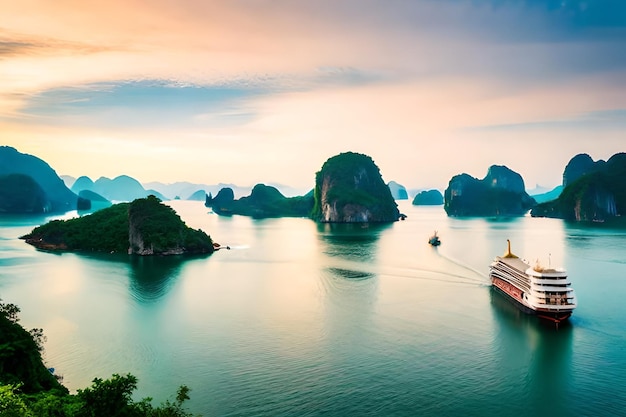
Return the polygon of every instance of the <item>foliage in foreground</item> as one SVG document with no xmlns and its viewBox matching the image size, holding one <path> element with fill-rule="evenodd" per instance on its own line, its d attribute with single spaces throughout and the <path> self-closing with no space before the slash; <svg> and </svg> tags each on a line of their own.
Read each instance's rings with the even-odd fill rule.
<svg viewBox="0 0 626 417">
<path fill-rule="evenodd" d="M 185 401 L 189 399 L 189 388 L 184 385 L 180 386 L 174 401 L 167 400 L 159 406 L 153 406 L 149 397 L 135 402 L 132 396 L 137 387 L 137 378 L 130 374 L 123 375 L 115 374 L 108 380 L 95 378 L 91 386 L 71 395 L 46 368 L 41 357 L 43 334 L 42 329 L 34 329 L 29 333 L 18 322 L 19 308 L 13 304 L 0 303 L 0 416 L 7 417 L 188 417 L 193 415 L 184 407 Z"/>
</svg>

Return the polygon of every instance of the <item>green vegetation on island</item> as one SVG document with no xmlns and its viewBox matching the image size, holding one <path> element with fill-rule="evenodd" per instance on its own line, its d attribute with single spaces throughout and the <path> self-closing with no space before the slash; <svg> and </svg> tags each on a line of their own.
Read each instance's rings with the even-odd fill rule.
<svg viewBox="0 0 626 417">
<path fill-rule="evenodd" d="M 252 190 L 251 195 L 234 200 L 234 192 L 228 187 L 221 189 L 213 199 L 207 196 L 205 205 L 212 207 L 213 211 L 218 214 L 225 215 L 230 215 L 232 214 L 250 216 L 254 218 L 293 217 L 308 217 L 313 206 L 313 194 L 311 192 L 304 196 L 290 197 L 286 197 L 275 187 L 262 184 L 257 184 Z"/>
<path fill-rule="evenodd" d="M 153 406 L 151 397 L 137 401 L 133 400 L 133 393 L 137 390 L 138 379 L 131 374 L 123 375 L 113 374 L 111 378 L 106 380 L 95 378 L 91 386 L 83 389 L 79 389 L 76 394 L 71 395 L 68 390 L 45 364 L 42 359 L 44 336 L 42 328 L 28 331 L 19 324 L 19 309 L 15 304 L 4 303 L 0 302 L 0 415 L 4 417 L 189 417 L 193 416 L 186 408 L 184 404 L 189 398 L 189 388 L 184 385 L 179 387 L 174 401 L 167 400 L 159 406 Z"/>
<path fill-rule="evenodd" d="M 211 237 L 202 231 L 188 228 L 172 208 L 161 203 L 154 195 L 127 203 L 120 203 L 83 217 L 66 220 L 55 220 L 34 229 L 29 234 L 22 237 L 28 243 L 41 249 L 117 253 L 135 253 L 143 255 L 158 254 L 211 253 L 214 249 Z"/>
<path fill-rule="evenodd" d="M 189 228 L 170 206 L 162 204 L 160 200 L 154 196 L 135 200 L 129 206 L 128 213 L 129 235 L 130 247 L 129 252 L 143 255 L 154 254 L 179 254 L 186 253 L 193 254 L 214 252 L 214 247 L 211 238 L 203 231 Z"/>
<path fill-rule="evenodd" d="M 311 216 L 315 220 L 320 222 L 339 223 L 391 222 L 398 220 L 400 213 L 389 188 L 384 182 L 377 166 L 369 156 L 346 151 L 327 160 L 316 174 L 316 183 L 314 191 L 314 204 Z"/>
<path fill-rule="evenodd" d="M 233 189 L 225 186 L 214 197 L 210 194 L 205 197 L 205 206 L 211 207 L 216 214 L 225 215 L 243 215 L 255 218 L 284 217 L 308 217 L 317 221 L 346 223 L 355 222 L 392 222 L 398 220 L 400 215 L 389 186 L 384 183 L 379 170 L 369 156 L 348 152 L 329 159 L 323 166 L 321 171 L 316 174 L 316 188 L 304 196 L 286 197 L 275 187 L 257 183 L 248 196 L 235 199 Z"/>
<path fill-rule="evenodd" d="M 517 173 L 504 166 L 492 165 L 484 179 L 479 180 L 466 174 L 457 175 L 452 178 L 444 194 L 444 208 L 449 216 L 517 216 L 525 214 L 537 203 L 526 193 L 522 177 Z"/>
<path fill-rule="evenodd" d="M 579 169 L 577 177 L 569 176 L 567 185 L 557 199 L 537 205 L 531 212 L 532 217 L 548 217 L 561 218 L 566 220 L 600 222 L 608 220 L 613 220 L 626 214 L 626 153 L 619 153 L 612 156 L 608 161 L 593 164 L 585 163 L 585 170 Z M 586 162 L 588 158 L 578 158 Z"/>
</svg>

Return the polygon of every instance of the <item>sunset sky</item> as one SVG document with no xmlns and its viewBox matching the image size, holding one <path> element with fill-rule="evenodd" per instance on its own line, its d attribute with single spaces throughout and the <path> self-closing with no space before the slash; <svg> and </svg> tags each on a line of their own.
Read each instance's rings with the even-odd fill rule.
<svg viewBox="0 0 626 417">
<path fill-rule="evenodd" d="M 410 188 L 445 188 L 453 175 L 463 172 L 482 179 L 491 164 L 506 165 L 522 175 L 529 189 L 538 183 L 550 187 L 560 184 L 564 166 L 576 153 L 589 153 L 596 161 L 626 150 L 626 0 L 290 0 L 99 0 L 0 0 L 0 143 L 44 159 L 60 174 L 115 177 L 124 173 L 142 181 L 254 184 L 279 183 L 307 189 L 314 185 L 314 175 L 327 158 L 344 151 L 365 153 L 375 160 L 386 182 L 394 180 Z"/>
</svg>

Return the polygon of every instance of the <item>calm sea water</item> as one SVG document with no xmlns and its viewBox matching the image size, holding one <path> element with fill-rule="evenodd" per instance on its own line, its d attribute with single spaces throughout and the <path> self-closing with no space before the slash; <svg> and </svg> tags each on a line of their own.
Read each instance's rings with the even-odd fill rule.
<svg viewBox="0 0 626 417">
<path fill-rule="evenodd" d="M 47 338 L 45 358 L 72 390 L 88 386 L 93 378 L 131 372 L 139 378 L 138 398 L 150 395 L 159 402 L 173 397 L 180 383 L 191 387 L 190 409 L 207 416 L 417 416 L 595 416 L 626 415 L 626 230 L 569 225 L 559 220 L 524 218 L 505 220 L 448 218 L 441 207 L 427 208 L 399 203 L 408 220 L 378 227 L 318 225 L 307 219 L 254 220 L 246 217 L 220 217 L 209 213 L 202 203 L 177 201 L 170 203 L 190 226 L 207 231 L 217 242 L 232 247 L 201 258 L 133 258 L 111 255 L 54 254 L 38 251 L 17 239 L 46 218 L 0 217 L 0 298 L 21 306 L 24 327 L 43 327 Z M 569 324 L 556 330 L 520 312 L 488 287 L 488 263 L 506 248 L 506 239 L 511 239 L 513 252 L 529 260 L 567 268 L 580 303 Z M 439 248 L 431 248 L 426 241 L 436 228 L 443 242 Z"/>
</svg>

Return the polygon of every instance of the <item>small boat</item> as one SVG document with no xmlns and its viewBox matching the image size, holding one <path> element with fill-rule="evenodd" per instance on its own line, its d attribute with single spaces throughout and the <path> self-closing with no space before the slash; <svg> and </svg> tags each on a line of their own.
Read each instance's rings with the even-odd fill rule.
<svg viewBox="0 0 626 417">
<path fill-rule="evenodd" d="M 490 267 L 490 276 L 493 287 L 507 296 L 523 312 L 536 315 L 540 318 L 548 320 L 557 324 L 569 318 L 577 305 L 575 293 L 567 276 L 567 272 L 563 269 L 544 268 L 538 263 L 533 267 L 511 252 L 510 240 L 507 240 L 507 252 L 502 256 L 496 256 Z"/>
<path fill-rule="evenodd" d="M 429 238 L 428 243 L 432 246 L 438 246 L 442 243 L 441 242 L 437 234 L 437 231 L 434 231 L 433 235 Z"/>
</svg>

